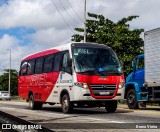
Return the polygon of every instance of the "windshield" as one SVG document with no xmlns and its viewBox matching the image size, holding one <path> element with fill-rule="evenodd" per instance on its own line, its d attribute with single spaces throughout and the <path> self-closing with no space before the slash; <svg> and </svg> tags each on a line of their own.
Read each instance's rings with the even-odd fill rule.
<svg viewBox="0 0 160 132">
<path fill-rule="evenodd" d="M 110 49 L 106 49 L 92 48 L 74 48 L 73 51 L 73 57 L 75 65 L 75 69 L 77 73 L 83 73 L 98 74 L 102 74 L 103 72 L 103 76 L 105 74 L 120 74 L 122 73 L 122 69 L 120 64 L 117 58 L 115 53 Z"/>
</svg>

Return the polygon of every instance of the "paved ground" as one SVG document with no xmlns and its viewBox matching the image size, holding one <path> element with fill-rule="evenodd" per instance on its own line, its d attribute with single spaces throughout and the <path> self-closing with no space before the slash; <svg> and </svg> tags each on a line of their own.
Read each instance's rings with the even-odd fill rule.
<svg viewBox="0 0 160 132">
<path fill-rule="evenodd" d="M 50 129 L 50 130 L 63 131 L 87 131 L 107 131 L 112 131 L 116 132 L 121 131 L 128 131 L 128 129 L 130 129 L 129 131 L 151 131 L 150 127 L 151 128 L 155 128 L 157 127 L 159 129 L 152 129 L 152 131 L 160 131 L 160 107 L 155 107 L 145 108 L 138 110 L 129 110 L 126 105 L 119 105 L 117 111 L 114 113 L 106 113 L 105 109 L 104 108 L 80 109 L 75 109 L 72 114 L 63 114 L 59 105 L 54 106 L 44 105 L 42 110 L 29 110 L 28 107 L 28 103 L 24 102 L 8 101 L 0 101 L 0 111 L 3 111 L 24 119 L 41 125 L 46 127 Z"/>
</svg>

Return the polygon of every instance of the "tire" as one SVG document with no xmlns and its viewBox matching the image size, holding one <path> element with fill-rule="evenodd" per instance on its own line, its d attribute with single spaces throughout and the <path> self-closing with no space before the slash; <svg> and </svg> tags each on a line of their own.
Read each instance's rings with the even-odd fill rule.
<svg viewBox="0 0 160 132">
<path fill-rule="evenodd" d="M 107 113 L 111 113 L 115 112 L 117 108 L 117 103 L 118 105 L 117 101 L 118 100 L 114 101 L 107 101 L 105 104 L 105 108 L 107 112 Z"/>
<path fill-rule="evenodd" d="M 61 103 L 63 113 L 68 114 L 66 113 L 71 113 L 73 109 L 73 105 L 70 101 L 70 99 L 68 95 L 69 94 L 65 94 L 62 96 Z"/>
<path fill-rule="evenodd" d="M 136 99 L 136 93 L 134 89 L 130 89 L 127 93 L 126 100 L 127 100 L 127 104 L 130 109 L 138 109 L 139 108 L 138 103 Z"/>
<path fill-rule="evenodd" d="M 29 109 L 34 110 L 41 109 L 42 108 L 42 104 L 44 103 L 39 102 L 35 102 L 34 99 L 34 97 L 32 93 L 29 97 L 29 102 L 28 100 L 29 104 Z"/>
</svg>

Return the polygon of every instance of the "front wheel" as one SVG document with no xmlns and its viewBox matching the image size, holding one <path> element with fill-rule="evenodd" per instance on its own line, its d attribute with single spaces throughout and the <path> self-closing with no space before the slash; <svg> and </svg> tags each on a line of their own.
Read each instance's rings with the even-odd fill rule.
<svg viewBox="0 0 160 132">
<path fill-rule="evenodd" d="M 70 99 L 68 95 L 66 94 L 65 93 L 62 97 L 61 104 L 63 113 L 69 113 L 73 110 L 73 106 L 71 101 L 70 103 Z"/>
<path fill-rule="evenodd" d="M 117 103 L 118 104 L 116 100 L 112 101 L 107 101 L 105 104 L 105 108 L 108 113 L 112 113 L 116 111 L 117 107 Z"/>
<path fill-rule="evenodd" d="M 34 97 L 32 93 L 29 97 L 29 109 L 34 110 L 43 108 L 42 107 L 43 103 L 39 102 L 35 102 L 34 99 Z"/>
<path fill-rule="evenodd" d="M 139 108 L 138 103 L 136 99 L 136 93 L 134 89 L 130 89 L 127 93 L 126 100 L 127 98 L 127 104 L 130 109 L 138 109 Z"/>
</svg>

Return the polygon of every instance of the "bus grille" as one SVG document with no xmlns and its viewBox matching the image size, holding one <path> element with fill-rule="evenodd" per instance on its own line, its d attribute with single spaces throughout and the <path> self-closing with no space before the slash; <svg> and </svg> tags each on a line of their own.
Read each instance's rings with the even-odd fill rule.
<svg viewBox="0 0 160 132">
<path fill-rule="evenodd" d="M 95 96 L 113 96 L 116 89 L 116 84 L 94 84 L 90 85 Z"/>
</svg>

